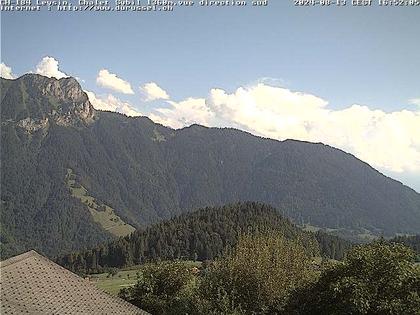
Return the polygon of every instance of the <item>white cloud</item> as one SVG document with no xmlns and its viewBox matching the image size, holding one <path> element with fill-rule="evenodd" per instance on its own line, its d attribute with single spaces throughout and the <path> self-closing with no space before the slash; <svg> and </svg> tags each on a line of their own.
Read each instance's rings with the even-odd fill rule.
<svg viewBox="0 0 420 315">
<path fill-rule="evenodd" d="M 108 88 L 117 92 L 125 94 L 134 94 L 134 92 L 131 87 L 130 83 L 120 78 L 115 74 L 111 73 L 107 70 L 103 69 L 99 71 L 96 81 L 99 86 L 103 87 Z"/>
<path fill-rule="evenodd" d="M 221 89 L 212 89 L 207 100 L 207 104 L 209 108 L 225 121 L 230 121 L 241 128 L 251 131 L 256 134 L 277 139 L 286 137 L 289 138 L 308 140 L 306 134 L 307 122 L 322 113 L 326 111 L 327 102 L 322 99 L 312 95 L 308 94 L 292 92 L 287 89 L 260 84 L 247 88 L 240 87 L 234 94 L 229 94 L 225 91 Z"/>
<path fill-rule="evenodd" d="M 420 106 L 420 98 L 416 98 L 415 99 L 411 99 L 410 98 L 409 103 L 415 105 Z"/>
<path fill-rule="evenodd" d="M 166 100 L 170 99 L 168 93 L 155 83 L 153 82 L 149 82 L 140 87 L 140 91 L 141 90 L 144 97 L 144 101 L 152 101 L 160 99 Z"/>
<path fill-rule="evenodd" d="M 212 89 L 207 99 L 190 99 L 179 103 L 171 102 L 172 108 L 159 108 L 151 117 L 152 119 L 175 128 L 179 128 L 194 123 L 198 123 L 210 126 L 227 126 L 239 128 L 261 136 L 282 140 L 287 139 L 294 139 L 326 143 L 352 153 L 361 159 L 380 169 L 395 172 L 403 172 L 420 171 L 420 110 L 415 111 L 403 110 L 389 113 L 379 110 L 373 110 L 366 106 L 356 104 L 342 110 L 335 110 L 328 107 L 328 102 L 314 95 L 292 91 L 284 88 L 270 86 L 263 83 L 248 87 L 240 87 L 233 94 L 221 89 Z"/>
<path fill-rule="evenodd" d="M 4 78 L 5 79 L 14 79 L 15 77 L 12 71 L 11 67 L 8 66 L 2 62 L 0 65 L 0 77 Z"/>
<path fill-rule="evenodd" d="M 175 128 L 180 128 L 196 123 L 207 126 L 210 125 L 214 114 L 207 108 L 205 99 L 201 98 L 189 98 L 185 100 L 180 102 L 167 101 L 172 106 L 169 108 L 159 108 L 155 110 L 156 112 L 149 115 L 150 118 L 156 122 Z"/>
<path fill-rule="evenodd" d="M 65 73 L 59 70 L 59 63 L 55 58 L 48 56 L 46 56 L 40 61 L 36 67 L 36 73 L 47 77 L 54 77 L 58 79 L 69 76 Z"/>
<path fill-rule="evenodd" d="M 139 116 L 143 116 L 143 114 L 141 113 L 129 103 L 122 101 L 114 96 L 110 94 L 103 97 L 99 97 L 94 93 L 90 91 L 85 91 L 88 96 L 91 103 L 95 109 L 105 111 L 109 111 L 121 113 L 130 116 L 134 117 Z"/>
</svg>

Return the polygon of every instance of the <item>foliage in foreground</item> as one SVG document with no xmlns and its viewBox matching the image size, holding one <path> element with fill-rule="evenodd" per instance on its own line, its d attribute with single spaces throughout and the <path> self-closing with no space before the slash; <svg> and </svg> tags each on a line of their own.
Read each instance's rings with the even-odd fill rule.
<svg viewBox="0 0 420 315">
<path fill-rule="evenodd" d="M 318 281 L 299 289 L 289 303 L 287 313 L 292 314 L 379 314 L 383 315 L 390 314 L 398 314 L 411 315 L 420 314 L 420 268 L 414 264 L 414 254 L 412 250 L 400 244 L 392 243 L 377 242 L 369 245 L 355 247 L 349 253 L 343 263 L 332 265 L 322 273 Z"/>
<path fill-rule="evenodd" d="M 420 235 L 412 235 L 410 236 L 398 236 L 392 239 L 391 242 L 400 243 L 410 248 L 415 252 L 416 256 L 416 261 L 420 263 Z"/>
<path fill-rule="evenodd" d="M 137 284 L 131 288 L 126 288 L 121 290 L 119 296 L 137 306 L 153 314 L 181 314 L 190 313 L 193 307 L 190 302 L 196 293 L 196 279 L 192 268 L 187 262 L 181 261 L 174 261 L 172 262 L 166 262 L 154 263 L 145 265 L 139 277 Z"/>
<path fill-rule="evenodd" d="M 180 261 L 151 264 L 144 268 L 136 286 L 121 291 L 120 296 L 132 303 L 154 314 L 266 314 L 273 313 L 284 304 L 289 292 L 297 286 L 301 286 L 315 277 L 312 268 L 312 257 L 319 251 L 316 242 L 303 246 L 301 240 L 291 240 L 272 232 L 262 234 L 252 235 L 245 235 L 240 238 L 236 247 L 222 258 L 217 260 L 197 276 L 185 263 Z"/>
<path fill-rule="evenodd" d="M 278 234 L 269 233 L 258 235 L 245 235 L 241 237 L 236 248 L 222 259 L 218 260 L 209 268 L 207 273 L 203 278 L 200 288 L 202 298 L 208 300 L 211 310 L 226 314 L 226 311 L 243 310 L 247 313 L 272 313 L 279 309 L 285 302 L 288 295 L 291 290 L 306 283 L 314 278 L 312 261 L 319 251 L 316 242 L 304 245 L 299 239 L 289 240 Z M 226 307 L 226 302 L 232 309 L 221 309 Z"/>
<path fill-rule="evenodd" d="M 270 233 L 257 235 L 243 235 L 234 249 L 198 273 L 184 262 L 177 261 L 156 263 L 145 266 L 136 286 L 121 291 L 121 297 L 153 314 L 337 314 L 399 314 L 420 315 L 420 268 L 414 264 L 414 253 L 408 248 L 400 244 L 380 242 L 354 247 L 343 262 L 322 266 L 322 271 L 317 270 L 312 257 L 316 247 L 309 251 L 297 240 L 289 240 L 277 234 Z"/>
</svg>

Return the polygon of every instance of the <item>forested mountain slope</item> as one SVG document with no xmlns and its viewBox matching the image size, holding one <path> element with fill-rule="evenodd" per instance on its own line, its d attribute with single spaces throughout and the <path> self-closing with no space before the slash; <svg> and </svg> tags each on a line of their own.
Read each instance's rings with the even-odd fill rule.
<svg viewBox="0 0 420 315">
<path fill-rule="evenodd" d="M 250 233 L 264 233 L 268 231 L 274 231 L 290 239 L 298 239 L 309 248 L 319 247 L 321 254 L 325 257 L 335 259 L 341 259 L 351 246 L 351 242 L 320 232 L 315 234 L 303 231 L 294 225 L 287 219 L 280 216 L 277 210 L 268 205 L 252 202 L 229 204 L 222 207 L 208 207 L 155 224 L 143 230 L 139 230 L 128 236 L 91 249 L 67 255 L 58 259 L 59 263 L 68 269 L 79 272 L 102 272 L 108 268 L 113 267 L 121 268 L 152 261 L 163 260 L 184 259 L 198 261 L 212 260 L 222 255 L 224 251 L 235 246 L 238 240 L 239 236 Z"/>
<path fill-rule="evenodd" d="M 413 233 L 420 231 L 420 194 L 392 179 L 384 176 L 365 163 L 342 151 L 325 145 L 289 140 L 283 142 L 257 137 L 242 131 L 231 129 L 208 128 L 196 125 L 178 131 L 154 123 L 146 117 L 132 118 L 115 113 L 95 111 L 75 79 L 67 78 L 58 80 L 30 74 L 15 80 L 1 80 L 1 136 L 2 188 L 1 192 L 2 254 L 9 255 L 32 248 L 51 256 L 96 244 L 112 237 L 100 222 L 94 221 L 87 204 L 72 195 L 66 176 L 70 173 L 75 176 L 75 183 L 96 205 L 104 205 L 126 224 L 135 227 L 141 227 L 197 208 L 248 200 L 269 203 L 297 223 L 340 229 L 366 229 L 376 234 Z"/>
</svg>

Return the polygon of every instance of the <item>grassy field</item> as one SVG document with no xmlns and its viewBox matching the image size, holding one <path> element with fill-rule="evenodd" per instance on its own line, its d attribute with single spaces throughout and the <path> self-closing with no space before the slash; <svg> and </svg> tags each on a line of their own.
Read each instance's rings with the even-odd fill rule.
<svg viewBox="0 0 420 315">
<path fill-rule="evenodd" d="M 129 268 L 120 270 L 113 276 L 112 276 L 107 273 L 97 274 L 93 274 L 89 276 L 91 281 L 95 282 L 97 287 L 113 295 L 117 295 L 122 288 L 130 287 L 136 284 L 138 276 L 141 276 L 141 272 L 144 265 L 138 266 L 133 266 Z M 186 261 L 187 266 L 199 268 L 202 263 L 197 261 Z"/>
<path fill-rule="evenodd" d="M 67 174 L 67 184 L 73 196 L 77 198 L 87 206 L 92 216 L 94 221 L 98 223 L 106 230 L 112 234 L 119 237 L 127 235 L 135 231 L 135 228 L 125 222 L 116 214 L 112 208 L 107 205 L 99 203 L 96 199 L 89 195 L 87 190 L 82 186 L 76 183 L 72 169 L 68 169 Z"/>
<path fill-rule="evenodd" d="M 92 275 L 90 276 L 92 281 L 95 281 L 97 287 L 113 295 L 117 295 L 122 288 L 133 286 L 137 281 L 137 274 L 141 267 L 138 267 L 138 269 L 129 270 L 125 270 L 119 271 L 116 275 L 112 276 L 106 273 Z"/>
<path fill-rule="evenodd" d="M 368 243 L 379 238 L 373 234 L 369 230 L 363 229 L 356 230 L 344 229 L 322 228 L 308 224 L 299 225 L 300 229 L 301 228 L 305 231 L 312 232 L 316 232 L 322 230 L 330 234 L 338 236 L 344 238 L 350 239 L 357 242 Z"/>
</svg>

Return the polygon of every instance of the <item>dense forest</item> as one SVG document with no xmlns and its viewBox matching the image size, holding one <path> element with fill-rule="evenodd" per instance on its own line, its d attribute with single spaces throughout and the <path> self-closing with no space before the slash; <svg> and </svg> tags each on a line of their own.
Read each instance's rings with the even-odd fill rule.
<svg viewBox="0 0 420 315">
<path fill-rule="evenodd" d="M 4 258 L 32 248 L 50 257 L 94 246 L 112 237 L 102 225 L 94 221 L 87 206 L 71 195 L 66 178 L 69 170 L 73 173 L 81 187 L 99 204 L 108 205 L 127 225 L 143 229 L 151 224 L 200 208 L 250 200 L 271 204 L 283 215 L 297 224 L 334 229 L 338 233 L 345 231 L 353 235 L 372 233 L 376 235 L 393 236 L 397 233 L 412 234 L 420 231 L 420 194 L 390 178 L 384 176 L 352 155 L 326 145 L 289 140 L 281 141 L 265 139 L 234 129 L 209 128 L 195 125 L 177 131 L 154 123 L 146 117 L 131 118 L 115 113 L 95 111 L 77 81 L 71 78 L 55 79 L 29 74 L 15 80 L 1 79 L 1 216 L 1 254 Z"/>
<path fill-rule="evenodd" d="M 66 255 L 58 259 L 58 263 L 71 270 L 86 273 L 99 272 L 112 267 L 126 267 L 152 261 L 180 259 L 197 261 L 213 260 L 230 248 L 234 247 L 242 234 L 270 230 L 278 233 L 289 239 L 300 239 L 309 248 L 314 243 L 323 256 L 334 259 L 342 259 L 346 251 L 351 247 L 351 243 L 335 236 L 331 236 L 322 232 L 312 233 L 302 231 L 288 220 L 280 216 L 277 210 L 270 206 L 260 203 L 248 202 L 228 205 L 221 207 L 206 208 L 159 223 L 155 224 L 144 230 L 135 232 L 131 235 L 92 249 Z"/>
</svg>

